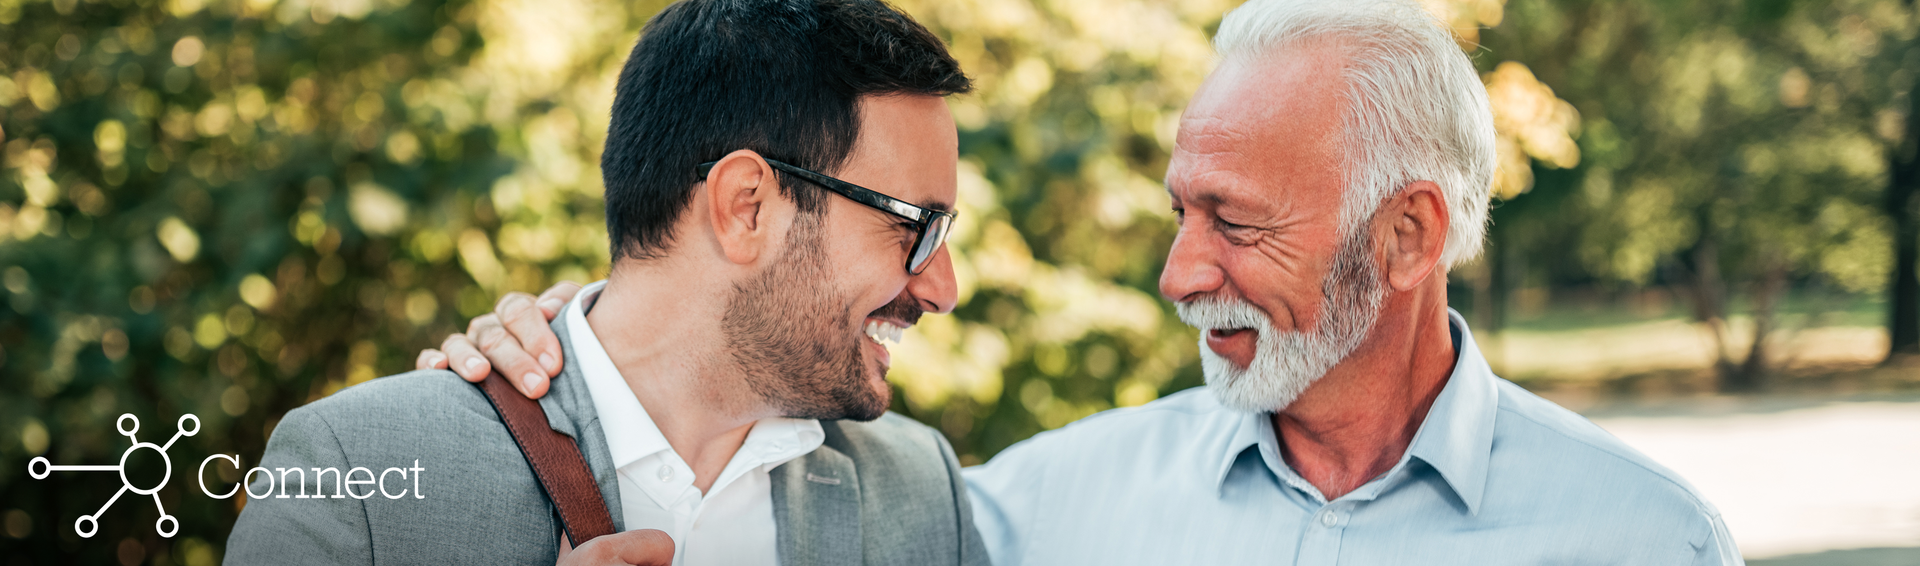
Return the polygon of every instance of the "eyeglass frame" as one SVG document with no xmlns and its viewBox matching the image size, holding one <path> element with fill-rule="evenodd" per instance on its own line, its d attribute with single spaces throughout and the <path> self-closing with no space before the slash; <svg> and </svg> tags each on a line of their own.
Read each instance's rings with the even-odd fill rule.
<svg viewBox="0 0 1920 566">
<path fill-rule="evenodd" d="M 905 268 L 910 275 L 919 275 L 924 271 L 950 234 L 953 221 L 957 216 L 957 212 L 935 210 L 915 205 L 879 192 L 814 171 L 762 156 L 763 160 L 775 169 L 791 174 L 856 202 L 914 222 L 916 237 L 913 245 L 909 250 Z M 935 225 L 941 226 L 936 245 L 927 249 L 916 270 L 914 259 Z M 720 161 L 712 161 L 696 165 L 700 180 L 706 180 L 711 170 Z"/>
</svg>

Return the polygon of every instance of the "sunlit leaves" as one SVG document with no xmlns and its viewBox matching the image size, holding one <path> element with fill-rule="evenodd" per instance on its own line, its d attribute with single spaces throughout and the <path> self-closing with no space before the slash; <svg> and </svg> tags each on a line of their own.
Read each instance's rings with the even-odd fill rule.
<svg viewBox="0 0 1920 566">
<path fill-rule="evenodd" d="M 1496 198 L 1512 199 L 1532 187 L 1532 162 L 1536 160 L 1555 168 L 1572 168 L 1579 163 L 1580 151 L 1573 138 L 1578 132 L 1581 117 L 1571 104 L 1556 97 L 1552 88 L 1538 81 L 1523 63 L 1508 61 L 1500 64 L 1484 77 L 1499 139 L 1500 164 L 1492 193 Z"/>
</svg>

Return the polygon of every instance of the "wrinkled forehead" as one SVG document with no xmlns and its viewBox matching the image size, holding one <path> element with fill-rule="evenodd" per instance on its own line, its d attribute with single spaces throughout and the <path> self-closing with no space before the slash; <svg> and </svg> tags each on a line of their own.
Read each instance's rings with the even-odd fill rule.
<svg viewBox="0 0 1920 566">
<path fill-rule="evenodd" d="M 1252 175 L 1284 162 L 1337 163 L 1343 152 L 1341 122 L 1348 98 L 1342 73 L 1347 56 L 1340 44 L 1322 42 L 1273 49 L 1223 61 L 1200 87 L 1182 117 L 1169 171 L 1169 184 L 1225 167 Z"/>
<path fill-rule="evenodd" d="M 1273 49 L 1261 55 L 1227 59 L 1207 78 L 1184 113 L 1176 139 L 1175 156 L 1185 153 L 1191 157 L 1225 153 L 1272 159 L 1296 158 L 1303 152 L 1318 152 L 1338 147 L 1342 111 L 1346 103 L 1341 53 L 1327 45 Z"/>
</svg>

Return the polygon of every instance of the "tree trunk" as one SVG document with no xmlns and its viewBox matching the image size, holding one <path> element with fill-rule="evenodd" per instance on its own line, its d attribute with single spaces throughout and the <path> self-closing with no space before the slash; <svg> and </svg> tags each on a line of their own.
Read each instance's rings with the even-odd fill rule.
<svg viewBox="0 0 1920 566">
<path fill-rule="evenodd" d="M 1890 177 L 1884 205 L 1893 225 L 1894 264 L 1889 292 L 1889 316 L 1888 323 L 1890 346 L 1886 362 L 1892 362 L 1901 357 L 1920 354 L 1920 278 L 1916 278 L 1916 263 L 1920 258 L 1920 219 L 1916 219 L 1916 193 L 1920 186 L 1920 144 L 1920 91 L 1910 91 L 1908 120 L 1901 142 L 1888 152 Z M 1920 79 L 1914 87 L 1920 88 Z"/>
<path fill-rule="evenodd" d="M 1904 189 L 1889 189 L 1890 201 L 1901 200 L 1899 208 L 1889 207 L 1889 213 L 1893 220 L 1894 252 L 1893 280 L 1889 289 L 1889 317 L 1888 324 L 1890 343 L 1887 361 L 1891 362 L 1900 357 L 1920 354 L 1920 279 L 1916 279 L 1916 261 L 1920 255 L 1916 240 L 1920 240 L 1920 230 L 1909 204 L 1913 199 L 1913 189 L 1909 187 Z"/>
<path fill-rule="evenodd" d="M 1769 369 L 1772 356 L 1769 346 L 1769 337 L 1777 327 L 1776 310 L 1787 283 L 1788 267 L 1785 261 L 1776 254 L 1769 257 L 1760 277 L 1753 287 L 1753 321 L 1752 342 L 1745 360 L 1732 372 L 1723 374 L 1720 390 L 1727 393 L 1753 392 L 1759 390 L 1763 385 Z"/>
<path fill-rule="evenodd" d="M 1712 336 L 1715 349 L 1714 369 L 1720 389 L 1725 390 L 1738 370 L 1730 354 L 1730 330 L 1727 325 L 1727 320 L 1725 284 L 1720 271 L 1717 240 L 1706 218 L 1708 214 L 1702 213 L 1701 236 L 1691 253 L 1692 265 L 1690 283 L 1695 320 L 1704 325 Z"/>
</svg>

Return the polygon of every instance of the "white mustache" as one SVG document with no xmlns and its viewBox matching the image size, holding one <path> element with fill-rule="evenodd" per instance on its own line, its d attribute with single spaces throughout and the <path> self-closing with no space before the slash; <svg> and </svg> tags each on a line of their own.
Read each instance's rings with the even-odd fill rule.
<svg viewBox="0 0 1920 566">
<path fill-rule="evenodd" d="M 1212 330 L 1235 329 L 1262 329 L 1271 327 L 1270 319 L 1266 315 L 1243 300 L 1214 297 L 1210 296 L 1176 304 L 1177 313 L 1183 322 L 1203 332 Z"/>
</svg>

